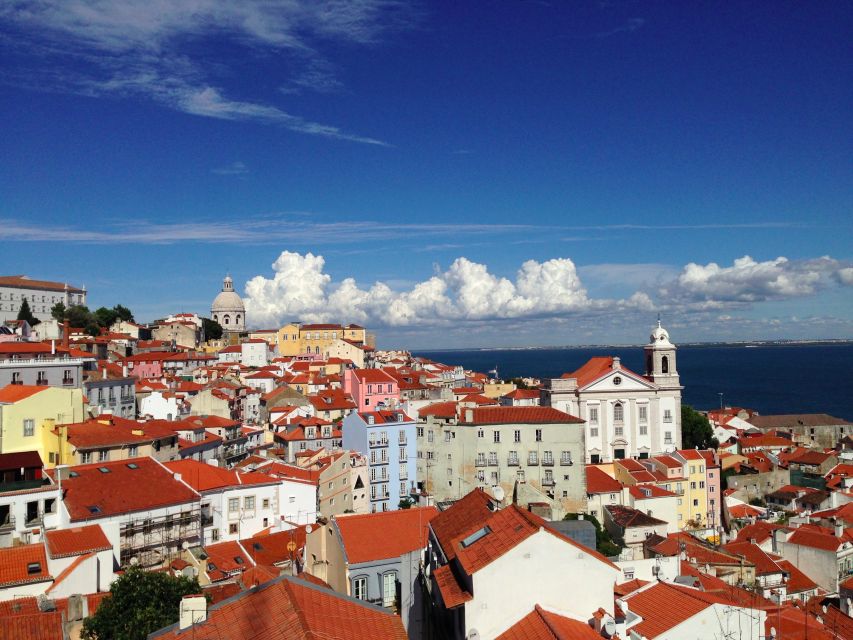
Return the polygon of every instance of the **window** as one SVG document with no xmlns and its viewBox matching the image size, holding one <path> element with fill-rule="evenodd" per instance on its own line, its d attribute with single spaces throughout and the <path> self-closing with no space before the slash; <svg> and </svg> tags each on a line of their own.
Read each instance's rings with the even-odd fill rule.
<svg viewBox="0 0 853 640">
<path fill-rule="evenodd" d="M 698 507 L 699 503 L 698 499 L 694 499 L 693 501 L 693 505 L 694 507 Z"/>
<path fill-rule="evenodd" d="M 481 483 L 485 481 L 485 475 L 483 470 L 477 470 L 476 473 L 476 477 L 479 483 L 480 481 Z"/>
<path fill-rule="evenodd" d="M 704 489 L 705 487 L 705 483 L 704 481 L 700 481 L 699 483 L 699 487 L 700 489 Z"/>
<path fill-rule="evenodd" d="M 553 485 L 554 483 L 553 474 L 552 470 L 548 469 L 546 470 L 545 471 L 545 477 L 543 483 L 543 484 L 548 485 Z"/>
<path fill-rule="evenodd" d="M 542 441 L 542 429 L 536 429 L 535 432 L 535 439 L 538 443 Z"/>
<path fill-rule="evenodd" d="M 24 437 L 30 437 L 34 435 L 34 429 L 35 423 L 34 419 L 23 419 L 23 433 Z"/>
<path fill-rule="evenodd" d="M 248 511 L 253 511 L 255 508 L 255 496 L 245 496 L 244 499 L 244 509 Z"/>
<path fill-rule="evenodd" d="M 400 495 L 403 496 L 407 493 L 407 486 L 406 482 L 400 482 Z"/>
<path fill-rule="evenodd" d="M 615 426 L 614 429 L 614 435 L 617 436 L 623 436 L 624 430 L 623 426 Z"/>
<path fill-rule="evenodd" d="M 518 469 L 517 472 L 517 480 L 522 483 L 525 482 L 525 471 L 522 469 Z"/>
<path fill-rule="evenodd" d="M 571 453 L 570 451 L 562 451 L 560 461 L 562 465 L 572 465 Z"/>
<path fill-rule="evenodd" d="M 452 480 L 453 472 L 452 468 L 448 468 L 447 471 L 448 482 L 448 486 L 452 486 Z"/>
<path fill-rule="evenodd" d="M 683 501 L 682 498 L 678 498 L 677 500 L 677 504 L 678 506 L 682 506 Z"/>
<path fill-rule="evenodd" d="M 598 407 L 589 407 L 589 422 L 592 424 L 598 424 Z"/>
<path fill-rule="evenodd" d="M 599 431 L 597 427 L 594 427 L 590 429 L 590 437 L 592 437 L 597 438 L 599 434 L 598 431 Z"/>
<path fill-rule="evenodd" d="M 671 423 L 672 421 L 672 413 L 670 409 L 665 409 L 664 411 L 663 422 L 666 423 Z"/>
<path fill-rule="evenodd" d="M 80 454 L 80 458 L 81 464 L 88 464 L 92 462 L 92 452 L 85 451 L 87 452 L 81 452 Z"/>
<path fill-rule="evenodd" d="M 544 451 L 543 454 L 542 465 L 554 465 L 553 453 L 552 451 Z"/>
<path fill-rule="evenodd" d="M 696 469 L 695 465 L 690 465 L 689 472 L 692 476 L 693 475 L 696 473 Z"/>
<path fill-rule="evenodd" d="M 270 501 L 268 498 L 264 498 L 262 502 L 262 508 L 265 509 L 269 509 L 270 507 Z"/>
<path fill-rule="evenodd" d="M 486 462 L 485 452 L 479 452 L 478 454 L 477 452 L 476 462 L 476 466 L 485 466 Z"/>
<path fill-rule="evenodd" d="M 489 459 L 488 461 L 489 465 L 495 466 L 498 464 L 497 453 L 495 452 L 490 452 L 489 455 Z"/>
<path fill-rule="evenodd" d="M 662 373 L 667 374 L 669 370 L 668 356 L 663 356 L 662 358 L 661 365 Z"/>
<path fill-rule="evenodd" d="M 417 427 L 417 437 L 423 437 L 424 435 L 424 431 L 423 427 Z"/>
<path fill-rule="evenodd" d="M 104 450 L 99 450 L 98 455 L 98 460 L 102 462 L 104 461 L 108 461 L 109 459 L 109 450 L 103 449 Z"/>
<path fill-rule="evenodd" d="M 238 523 L 231 523 L 227 526 L 229 526 L 229 535 L 236 535 L 238 532 Z"/>
<path fill-rule="evenodd" d="M 516 466 L 519 464 L 518 453 L 517 451 L 510 451 L 508 457 L 508 465 L 512 466 Z"/>
<path fill-rule="evenodd" d="M 673 443 L 672 438 L 672 433 L 673 432 L 667 431 L 665 432 L 664 433 L 664 443 L 667 444 L 671 444 Z"/>
<path fill-rule="evenodd" d="M 360 600 L 367 600 L 367 577 L 359 577 L 353 579 L 353 597 Z"/>
<path fill-rule="evenodd" d="M 538 453 L 535 451 L 530 451 L 528 454 L 528 465 L 537 465 L 538 463 Z"/>
<path fill-rule="evenodd" d="M 483 438 L 484 436 L 484 430 L 482 429 L 478 429 L 477 432 L 477 437 L 479 438 Z"/>
<path fill-rule="evenodd" d="M 431 460 L 434 459 L 434 452 L 430 451 L 428 451 L 427 454 L 427 460 Z"/>
<path fill-rule="evenodd" d="M 514 433 L 514 442 L 516 443 L 520 443 L 521 441 L 521 431 L 519 430 L 515 430 Z"/>
<path fill-rule="evenodd" d="M 712 484 L 708 489 L 710 493 L 715 493 L 715 488 Z M 713 500 L 712 501 L 713 503 Z"/>
<path fill-rule="evenodd" d="M 697 488 L 696 486 L 696 482 L 694 481 L 695 482 L 690 482 L 690 488 L 691 490 L 695 490 Z"/>
<path fill-rule="evenodd" d="M 134 458 L 133 457 L 138 457 L 138 446 L 136 445 L 130 445 L 128 448 L 128 457 Z"/>
<path fill-rule="evenodd" d="M 450 442 L 451 440 L 451 433 L 450 431 L 446 431 L 445 433 L 444 431 L 444 441 L 446 442 Z"/>
<path fill-rule="evenodd" d="M 229 513 L 233 513 L 239 511 L 239 498 L 229 498 L 228 503 L 228 507 Z"/>
<path fill-rule="evenodd" d="M 647 422 L 648 412 L 648 407 L 644 405 L 640 405 L 638 408 L 638 416 L 639 422 L 643 423 Z"/>
<path fill-rule="evenodd" d="M 432 430 L 429 430 L 428 433 L 428 442 L 431 443 L 434 441 L 434 435 Z"/>
<path fill-rule="evenodd" d="M 494 432 L 493 430 L 493 442 L 496 443 L 500 443 L 500 431 L 495 430 Z"/>
<path fill-rule="evenodd" d="M 614 422 L 620 423 L 624 421 L 624 411 L 622 403 L 615 403 L 613 411 L 614 418 Z"/>
<path fill-rule="evenodd" d="M 639 434 L 642 435 L 647 435 L 648 433 L 648 426 L 645 424 L 641 424 L 639 427 Z"/>
</svg>

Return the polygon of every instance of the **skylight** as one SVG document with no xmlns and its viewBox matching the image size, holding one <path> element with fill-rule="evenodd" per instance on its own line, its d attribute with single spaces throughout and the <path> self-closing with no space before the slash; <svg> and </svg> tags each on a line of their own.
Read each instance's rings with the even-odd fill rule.
<svg viewBox="0 0 853 640">
<path fill-rule="evenodd" d="M 99 467 L 98 470 L 99 472 L 104 473 L 110 473 L 110 469 L 109 469 L 105 467 Z"/>
<path fill-rule="evenodd" d="M 135 463 L 128 463 L 126 466 L 130 469 L 138 469 L 138 465 Z"/>
<path fill-rule="evenodd" d="M 476 531 L 468 536 L 462 540 L 461 544 L 463 548 L 467 548 L 479 540 L 487 535 L 492 531 L 489 526 L 484 526 L 484 527 Z"/>
<path fill-rule="evenodd" d="M 87 507 L 90 512 L 90 513 L 95 514 L 101 513 L 101 508 L 96 505 L 92 505 Z"/>
</svg>

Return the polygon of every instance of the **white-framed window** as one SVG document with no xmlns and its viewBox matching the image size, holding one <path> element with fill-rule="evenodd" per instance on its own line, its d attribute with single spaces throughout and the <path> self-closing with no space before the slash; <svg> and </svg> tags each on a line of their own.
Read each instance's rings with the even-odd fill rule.
<svg viewBox="0 0 853 640">
<path fill-rule="evenodd" d="M 228 509 L 229 513 L 234 513 L 239 511 L 239 498 L 229 498 L 228 503 Z"/>
<path fill-rule="evenodd" d="M 500 431 L 496 430 L 494 431 L 493 432 L 493 442 L 496 443 L 500 443 Z"/>
<path fill-rule="evenodd" d="M 638 416 L 639 422 L 643 423 L 647 422 L 648 418 L 648 407 L 644 405 L 638 405 Z"/>
<path fill-rule="evenodd" d="M 541 442 L 542 440 L 542 429 L 536 429 L 535 432 L 535 438 L 536 442 Z"/>
<path fill-rule="evenodd" d="M 613 411 L 614 418 L 614 422 L 620 423 L 624 421 L 624 409 L 622 404 L 617 402 L 614 406 Z"/>
<path fill-rule="evenodd" d="M 253 511 L 255 508 L 255 496 L 244 496 L 244 509 L 248 511 Z"/>
<path fill-rule="evenodd" d="M 639 434 L 642 435 L 647 435 L 648 433 L 648 426 L 645 424 L 641 424 L 639 427 Z"/>
<path fill-rule="evenodd" d="M 520 443 L 521 441 L 521 431 L 519 430 L 514 430 L 514 442 L 516 443 Z"/>
<path fill-rule="evenodd" d="M 489 455 L 488 463 L 493 466 L 498 464 L 497 452 L 490 452 Z"/>
<path fill-rule="evenodd" d="M 484 436 L 484 430 L 481 428 L 477 430 L 477 437 L 479 438 L 483 438 Z"/>
<path fill-rule="evenodd" d="M 671 423 L 672 421 L 672 412 L 669 408 L 664 410 L 663 421 L 665 423 Z"/>
<path fill-rule="evenodd" d="M 109 459 L 109 450 L 105 449 L 99 450 L 97 459 L 101 462 L 108 461 Z"/>
<path fill-rule="evenodd" d="M 92 462 L 92 452 L 88 451 L 80 452 L 80 456 L 81 464 L 87 464 Z"/>
<path fill-rule="evenodd" d="M 23 420 L 23 437 L 30 437 L 34 435 L 35 429 L 35 419 L 28 418 Z"/>
<path fill-rule="evenodd" d="M 590 436 L 593 437 L 598 437 L 599 433 L 598 434 L 599 431 L 597 427 L 594 427 L 590 429 Z"/>
<path fill-rule="evenodd" d="M 592 424 L 598 424 L 598 407 L 589 407 L 589 422 Z"/>
</svg>

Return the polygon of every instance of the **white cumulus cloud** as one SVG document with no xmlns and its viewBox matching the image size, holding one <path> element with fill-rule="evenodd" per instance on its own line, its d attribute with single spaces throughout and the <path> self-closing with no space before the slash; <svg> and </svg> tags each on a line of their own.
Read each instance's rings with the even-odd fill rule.
<svg viewBox="0 0 853 640">
<path fill-rule="evenodd" d="M 291 319 L 313 322 L 338 321 L 369 323 L 373 326 L 402 326 L 441 324 L 463 320 L 476 321 L 546 317 L 577 312 L 597 312 L 605 308 L 648 310 L 654 305 L 645 293 L 637 293 L 627 300 L 617 301 L 591 300 L 579 278 L 573 260 L 560 258 L 540 262 L 528 259 L 517 271 L 514 281 L 491 273 L 487 266 L 462 257 L 458 258 L 446 269 L 401 291 L 395 291 L 384 282 L 376 282 L 368 288 L 361 288 L 352 277 L 334 283 L 326 271 L 323 256 L 283 251 L 273 264 L 273 277 L 258 275 L 248 281 L 245 288 L 247 312 L 255 325 L 274 325 Z"/>
<path fill-rule="evenodd" d="M 709 308 L 790 298 L 811 295 L 831 284 L 835 277 L 844 284 L 853 284 L 850 269 L 839 261 L 827 256 L 809 260 L 790 260 L 784 257 L 758 262 L 748 255 L 735 260 L 731 266 L 721 266 L 714 262 L 703 265 L 692 263 L 687 264 L 676 279 L 661 289 L 661 298 L 668 303 L 692 303 Z"/>
</svg>

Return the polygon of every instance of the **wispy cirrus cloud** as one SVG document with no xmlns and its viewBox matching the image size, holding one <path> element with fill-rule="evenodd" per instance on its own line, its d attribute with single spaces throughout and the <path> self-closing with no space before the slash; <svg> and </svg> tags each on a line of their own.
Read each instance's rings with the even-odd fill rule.
<svg viewBox="0 0 853 640">
<path fill-rule="evenodd" d="M 386 142 L 293 114 L 278 105 L 249 98 L 235 97 L 222 86 L 222 79 L 234 73 L 232 53 L 216 59 L 217 47 L 203 45 L 223 42 L 240 50 L 246 56 L 280 56 L 292 70 L 291 86 L 326 92 L 341 85 L 320 47 L 328 42 L 368 47 L 377 44 L 385 33 L 409 26 L 414 15 L 401 0 L 247 0 L 225 3 L 214 0 L 154 0 L 143 3 L 121 0 L 43 0 L 32 3 L 0 3 L 0 41 L 9 54 L 31 54 L 19 65 L 10 65 L 0 73 L 6 81 L 49 90 L 73 92 L 96 96 L 140 96 L 176 110 L 193 115 L 228 120 L 245 120 L 274 125 L 296 132 L 382 147 Z"/>
<path fill-rule="evenodd" d="M 226 166 L 214 168 L 210 171 L 216 175 L 233 176 L 245 176 L 250 173 L 248 166 L 244 163 L 240 161 L 236 161 Z"/>
<path fill-rule="evenodd" d="M 593 37 L 598 38 L 606 38 L 621 33 L 631 33 L 636 31 L 644 25 L 646 21 L 642 18 L 630 18 L 623 24 L 608 30 L 596 33 Z"/>
</svg>

